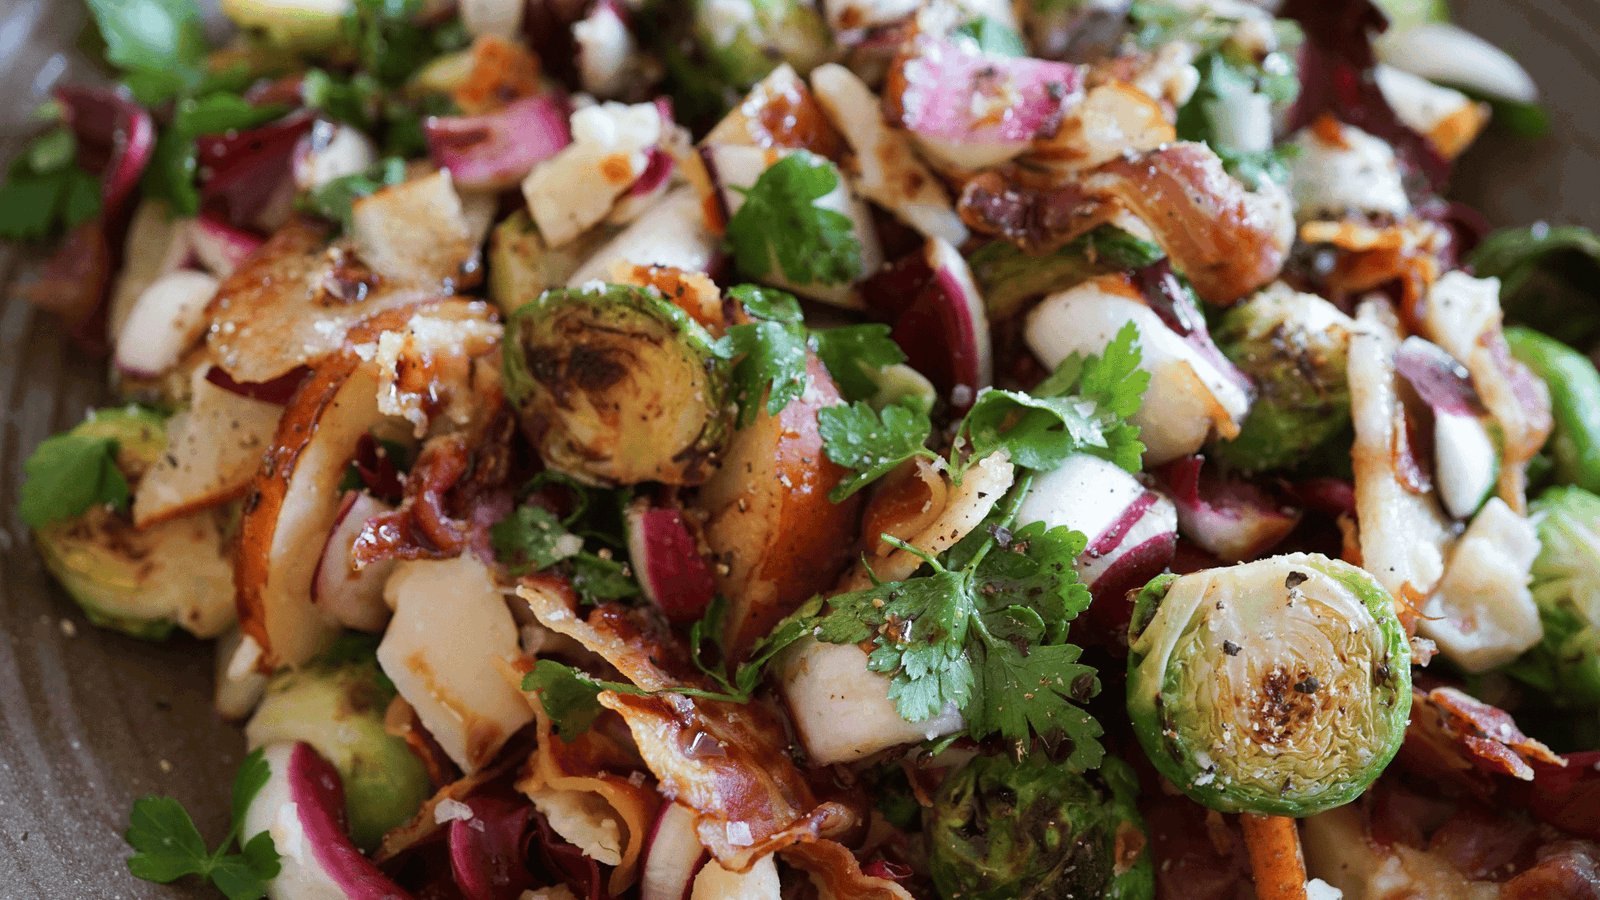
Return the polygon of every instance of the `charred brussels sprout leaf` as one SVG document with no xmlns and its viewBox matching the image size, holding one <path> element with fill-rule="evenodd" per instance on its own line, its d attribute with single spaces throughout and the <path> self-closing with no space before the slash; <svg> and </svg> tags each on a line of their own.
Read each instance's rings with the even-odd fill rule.
<svg viewBox="0 0 1600 900">
<path fill-rule="evenodd" d="M 931 875 L 942 896 L 981 900 L 1031 900 L 1035 898 L 1134 898 L 1151 896 L 1152 869 L 1143 822 L 1136 809 L 1136 778 L 1126 763 L 1110 758 L 1094 776 L 1081 775 L 1036 753 L 1017 763 L 1001 757 L 977 757 L 942 783 L 932 808 L 923 813 L 931 847 Z"/>
<path fill-rule="evenodd" d="M 432 789 L 425 767 L 403 738 L 385 732 L 385 713 L 396 692 L 393 685 L 376 664 L 374 637 L 354 635 L 338 643 L 328 657 L 300 670 L 281 673 L 270 681 L 259 707 L 246 728 L 247 739 L 254 748 L 278 741 L 305 741 L 337 768 L 343 783 L 352 842 L 365 849 L 375 848 L 385 832 L 408 822 Z"/>
<path fill-rule="evenodd" d="M 698 483 L 708 476 L 730 433 L 728 362 L 713 352 L 711 336 L 677 307 L 633 286 L 605 286 L 592 289 L 549 291 L 538 301 L 523 306 L 510 318 L 504 363 L 507 391 L 520 416 L 522 426 L 548 466 L 589 485 L 606 486 L 652 481 L 684 485 Z"/>
<path fill-rule="evenodd" d="M 1020 312 L 1029 299 L 1069 288 L 1097 275 L 1143 268 L 1163 258 L 1165 253 L 1156 245 L 1132 236 L 1111 225 L 1104 225 L 1048 254 L 1030 254 L 1005 241 L 996 240 L 979 248 L 969 256 L 968 262 L 992 320 L 1005 319 Z"/>
<path fill-rule="evenodd" d="M 1341 433 L 1350 423 L 1350 394 L 1345 372 L 1353 321 L 1324 299 L 1282 288 L 1264 290 L 1247 303 L 1228 312 L 1214 336 L 1221 351 L 1255 382 L 1259 393 L 1237 437 L 1214 447 L 1214 455 L 1246 470 L 1255 471 L 1292 467 Z"/>
<path fill-rule="evenodd" d="M 1373 781 L 1400 748 L 1411 704 L 1409 645 L 1387 594 L 1367 573 L 1351 565 L 1314 554 L 1293 554 L 1179 577 L 1139 593 L 1130 634 L 1128 708 L 1137 736 L 1155 767 L 1196 802 L 1221 811 L 1305 817 L 1352 800 Z"/>
</svg>

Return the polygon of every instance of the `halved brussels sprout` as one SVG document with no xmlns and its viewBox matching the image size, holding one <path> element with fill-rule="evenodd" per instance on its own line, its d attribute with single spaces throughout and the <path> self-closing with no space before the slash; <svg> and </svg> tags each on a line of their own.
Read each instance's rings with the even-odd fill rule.
<svg viewBox="0 0 1600 900">
<path fill-rule="evenodd" d="M 1155 579 L 1137 596 L 1130 633 L 1128 706 L 1137 736 L 1155 767 L 1193 800 L 1217 810 L 1303 817 L 1354 800 L 1381 772 L 1400 747 L 1412 702 L 1408 637 L 1394 613 L 1391 597 L 1362 569 L 1315 554 L 1290 554 L 1235 566 Z"/>
<path fill-rule="evenodd" d="M 583 288 L 552 291 L 514 312 L 508 324 L 504 363 L 507 394 L 519 412 L 523 427 L 547 465 L 591 485 L 613 485 L 652 481 L 684 485 L 700 483 L 709 475 L 731 432 L 728 363 L 713 352 L 711 336 L 677 307 L 638 287 L 592 284 Z"/>
<path fill-rule="evenodd" d="M 135 528 L 127 513 L 96 505 L 75 518 L 48 524 L 34 530 L 34 539 L 46 567 L 83 610 L 90 622 L 144 639 L 161 640 L 179 624 L 199 637 L 213 637 L 234 621 L 232 565 L 223 548 L 223 534 L 230 529 L 232 509 L 204 512 L 143 529 Z M 132 406 L 121 409 L 100 410 L 69 433 L 84 438 L 109 438 L 117 441 L 116 466 L 129 483 L 135 483 L 166 449 L 167 437 L 161 415 Z"/>
<path fill-rule="evenodd" d="M 696 0 L 693 5 L 695 32 L 712 64 L 726 80 L 743 89 L 753 85 L 783 63 L 788 63 L 803 75 L 828 60 L 832 53 L 831 35 L 814 5 L 805 0 Z"/>
<path fill-rule="evenodd" d="M 369 850 L 377 846 L 385 832 L 408 822 L 433 790 L 426 768 L 404 739 L 385 732 L 384 716 L 397 691 L 380 669 L 373 654 L 376 639 L 353 635 L 338 643 L 321 660 L 299 670 L 281 672 L 269 682 L 258 708 L 244 730 L 251 749 L 278 742 L 304 741 L 335 766 L 343 782 L 351 839 L 359 847 Z"/>
<path fill-rule="evenodd" d="M 1349 425 L 1351 400 L 1345 369 L 1354 321 L 1324 299 L 1276 285 L 1227 313 L 1214 337 L 1225 356 L 1254 380 L 1259 393 L 1236 438 L 1215 445 L 1213 455 L 1246 470 L 1257 471 L 1292 466 Z"/>
<path fill-rule="evenodd" d="M 1543 698 L 1559 707 L 1600 707 L 1600 497 L 1576 487 L 1555 487 L 1544 492 L 1532 506 L 1532 512 L 1540 518 L 1538 531 L 1541 547 L 1531 569 L 1533 579 L 1531 588 L 1543 628 L 1543 639 L 1508 668 L 1510 674 L 1543 690 Z"/>
<path fill-rule="evenodd" d="M 931 847 L 931 874 L 941 896 L 981 900 L 1028 900 L 1032 898 L 1076 897 L 1127 900 L 1152 896 L 1153 870 L 1143 822 L 1136 809 L 1137 777 L 1127 763 L 1108 757 L 1098 772 L 1086 777 L 1034 753 L 1017 764 L 1007 758 L 979 756 L 945 779 L 924 819 Z"/>
</svg>

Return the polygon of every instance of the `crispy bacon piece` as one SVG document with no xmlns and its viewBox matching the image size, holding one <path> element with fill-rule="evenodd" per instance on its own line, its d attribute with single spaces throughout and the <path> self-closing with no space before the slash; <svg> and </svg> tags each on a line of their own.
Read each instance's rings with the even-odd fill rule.
<svg viewBox="0 0 1600 900">
<path fill-rule="evenodd" d="M 1502 888 L 1501 900 L 1597 900 L 1600 896 L 1600 847 L 1588 841 L 1559 841 L 1542 846 L 1538 852 L 1538 863 L 1506 882 Z"/>
<path fill-rule="evenodd" d="M 1051 192 L 1013 186 L 998 172 L 987 172 L 969 181 L 957 206 L 965 224 L 977 231 L 998 235 L 1030 252 L 1047 252 L 1061 246 L 1126 210 L 1145 222 L 1177 268 L 1190 279 L 1199 295 L 1209 303 L 1228 306 L 1278 277 L 1295 237 L 1289 200 L 1280 188 L 1266 185 L 1252 193 L 1224 170 L 1221 160 L 1204 144 L 1172 143 L 1144 152 L 1117 157 L 1086 172 L 1077 182 Z"/>
<path fill-rule="evenodd" d="M 1540 742 L 1523 734 L 1509 715 L 1452 687 L 1440 687 L 1429 691 L 1415 690 L 1413 712 L 1402 757 L 1412 769 L 1435 778 L 1449 777 L 1481 793 L 1484 785 L 1470 778 L 1470 769 L 1510 776 L 1525 782 L 1535 778 L 1534 762 L 1558 768 L 1566 766 L 1566 761 Z"/>
<path fill-rule="evenodd" d="M 871 866 L 875 874 L 864 873 L 853 853 L 842 845 L 830 839 L 792 845 L 783 851 L 784 860 L 807 873 L 821 900 L 912 900 L 913 895 L 898 884 L 894 872 L 906 868 L 897 864 L 878 862 Z"/>
<path fill-rule="evenodd" d="M 510 510 L 511 496 L 508 481 L 515 420 L 500 397 L 492 400 L 499 408 L 473 431 L 436 436 L 425 443 L 406 480 L 400 508 L 368 519 L 352 546 L 352 557 L 362 565 L 386 559 L 450 559 L 471 548 L 491 564 L 495 556 L 487 541 L 487 530 Z"/>
<path fill-rule="evenodd" d="M 571 589 L 551 578 L 527 578 L 519 591 L 543 626 L 573 638 L 602 657 L 638 687 L 661 692 L 643 696 L 601 692 L 601 704 L 622 714 L 664 796 L 689 806 L 699 814 L 697 829 L 700 840 L 725 868 L 745 872 L 758 858 L 792 845 L 840 836 L 859 825 L 861 812 L 836 800 L 819 801 L 806 777 L 787 754 L 789 742 L 782 717 L 761 703 L 739 704 L 694 698 L 671 692 L 674 687 L 707 688 L 706 679 L 691 670 L 681 652 L 658 627 L 640 623 L 637 613 L 612 604 L 601 605 L 585 619 L 579 619 Z"/>
<path fill-rule="evenodd" d="M 624 892 L 636 879 L 641 855 L 662 800 L 652 784 L 638 776 L 644 765 L 638 756 L 595 728 L 567 741 L 556 736 L 541 703 L 533 702 L 536 719 L 537 747 L 528 757 L 515 786 L 518 791 L 531 796 L 544 791 L 580 792 L 594 795 L 613 811 L 621 827 L 621 860 L 611 871 L 607 890 L 614 896 Z"/>
</svg>

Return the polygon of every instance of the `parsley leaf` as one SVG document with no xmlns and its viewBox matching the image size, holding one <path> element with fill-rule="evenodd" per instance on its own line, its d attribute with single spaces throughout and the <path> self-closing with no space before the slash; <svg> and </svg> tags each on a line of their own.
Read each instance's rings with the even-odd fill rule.
<svg viewBox="0 0 1600 900">
<path fill-rule="evenodd" d="M 953 32 L 954 36 L 966 38 L 974 42 L 980 52 L 998 56 L 1011 57 L 1027 57 L 1027 50 L 1020 36 L 1005 25 L 987 16 L 981 16 L 962 25 Z"/>
<path fill-rule="evenodd" d="M 372 170 L 362 174 L 348 175 L 333 179 L 318 187 L 302 198 L 299 205 L 301 209 L 337 223 L 347 232 L 352 228 L 353 204 L 356 200 L 372 195 L 383 188 L 404 182 L 406 175 L 404 161 L 397 157 L 387 157 Z"/>
<path fill-rule="evenodd" d="M 768 277 L 775 261 L 784 278 L 793 284 L 844 284 L 861 275 L 861 245 L 849 216 L 816 202 L 838 188 L 841 177 L 831 161 L 799 149 L 766 169 L 750 189 L 738 189 L 745 200 L 726 225 L 726 240 L 740 270 L 757 279 Z"/>
<path fill-rule="evenodd" d="M 788 293 L 742 284 L 729 290 L 729 296 L 738 301 L 756 321 L 731 327 L 713 346 L 713 352 L 726 359 L 740 359 L 731 372 L 734 395 L 741 406 L 737 425 L 742 428 L 753 421 L 759 400 L 765 394 L 767 415 L 775 415 L 804 392 L 806 384 L 808 338 L 798 302 Z"/>
<path fill-rule="evenodd" d="M 113 438 L 69 432 L 53 436 L 42 442 L 23 465 L 27 477 L 20 489 L 19 513 L 24 523 L 32 528 L 42 528 L 54 522 L 75 519 L 94 505 L 107 504 L 118 510 L 126 509 L 130 499 L 129 484 L 117 465 L 118 442 Z"/>
<path fill-rule="evenodd" d="M 637 595 L 640 591 L 637 582 L 630 569 L 625 563 L 593 553 L 581 552 L 571 558 L 571 584 L 584 602 L 593 604 L 603 600 L 623 599 Z"/>
<path fill-rule="evenodd" d="M 931 423 L 926 413 L 899 405 L 891 405 L 878 414 L 866 403 L 858 401 L 852 405 L 827 407 L 818 411 L 819 430 L 824 442 L 824 452 L 830 460 L 855 472 L 830 491 L 829 500 L 837 504 L 909 459 L 919 456 L 937 460 L 939 456 L 924 446 L 931 432 Z"/>
<path fill-rule="evenodd" d="M 99 178 L 76 165 L 76 139 L 67 127 L 56 127 L 45 132 L 30 142 L 9 169 L 4 184 L 0 184 L 0 240 L 40 240 L 94 218 L 101 210 L 101 187 Z"/>
<path fill-rule="evenodd" d="M 845 401 L 865 400 L 878 393 L 878 384 L 867 374 L 868 370 L 882 369 L 906 361 L 906 355 L 890 337 L 890 326 L 882 324 L 866 324 L 817 330 L 812 333 L 811 345 L 836 383 Z"/>
<path fill-rule="evenodd" d="M 269 832 L 262 832 L 241 845 L 241 853 L 229 854 L 225 852 L 239 837 L 246 809 L 269 778 L 269 767 L 260 748 L 245 758 L 235 778 L 232 799 L 233 822 L 227 835 L 215 851 L 209 853 L 188 812 L 175 799 L 148 795 L 135 801 L 125 839 L 136 851 L 128 860 L 129 871 L 138 878 L 166 884 L 191 873 L 209 880 L 231 900 L 258 900 L 265 895 L 265 883 L 280 873 L 280 858 Z"/>
<path fill-rule="evenodd" d="M 1137 409 L 1150 376 L 1139 368 L 1138 330 L 1131 322 L 1122 329 L 1100 357 L 1071 355 L 1031 394 L 990 389 L 979 396 L 960 427 L 959 438 L 969 446 L 972 458 L 982 458 L 1000 449 L 1008 449 L 1013 463 L 1032 469 L 1051 469 L 1076 452 L 1091 452 L 1136 473 L 1144 447 L 1138 439 L 1138 428 L 1125 420 Z"/>
<path fill-rule="evenodd" d="M 530 504 L 524 504 L 489 528 L 490 542 L 498 560 L 505 564 L 512 575 L 522 575 L 547 568 L 559 561 L 576 555 L 582 548 L 582 539 L 567 532 L 559 518 L 547 509 Z"/>
<path fill-rule="evenodd" d="M 1072 564 L 1087 542 L 1083 536 L 1064 527 L 1049 530 L 1036 522 L 1009 534 L 999 525 L 1013 517 L 1027 486 L 1026 480 L 1015 489 L 1008 507 L 946 554 L 944 562 L 927 558 L 930 574 L 829 598 L 827 612 L 802 619 L 791 632 L 834 643 L 874 643 L 867 666 L 891 677 L 889 696 L 907 721 L 924 721 L 954 704 L 968 722 L 968 733 L 977 740 L 996 734 L 1015 742 L 1037 735 L 1049 741 L 1071 740 L 1073 764 L 1091 768 L 1102 754 L 1099 725 L 1079 707 L 1100 689 L 1093 669 L 1077 662 L 1082 650 L 1065 642 L 1068 623 L 1089 606 L 1089 591 L 1078 581 Z"/>
<path fill-rule="evenodd" d="M 193 0 L 86 0 L 106 44 L 105 59 L 125 73 L 124 82 L 140 102 L 148 106 L 194 90 L 204 79 L 204 58 L 206 47 L 200 8 Z"/>
<path fill-rule="evenodd" d="M 525 692 L 536 692 L 558 735 L 569 741 L 590 728 L 605 709 L 598 703 L 597 694 L 602 689 L 601 682 L 583 675 L 574 669 L 549 659 L 540 659 L 523 679 L 521 689 Z"/>
<path fill-rule="evenodd" d="M 196 181 L 198 170 L 196 139 L 202 136 L 252 128 L 280 117 L 286 110 L 281 106 L 256 106 L 231 93 L 220 91 L 198 98 L 185 97 L 175 104 L 171 124 L 160 131 L 141 185 L 145 193 L 168 200 L 177 215 L 195 215 L 199 210 L 200 199 Z"/>
</svg>

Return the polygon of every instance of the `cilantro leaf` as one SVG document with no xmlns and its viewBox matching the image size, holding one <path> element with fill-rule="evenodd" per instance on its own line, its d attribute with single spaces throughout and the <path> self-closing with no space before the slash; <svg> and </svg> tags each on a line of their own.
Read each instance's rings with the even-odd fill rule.
<svg viewBox="0 0 1600 900">
<path fill-rule="evenodd" d="M 739 189 L 745 200 L 726 225 L 726 240 L 740 270 L 757 279 L 768 277 L 775 262 L 783 277 L 791 283 L 846 284 L 861 275 L 861 245 L 851 219 L 840 211 L 819 205 L 818 201 L 838 188 L 841 177 L 831 161 L 799 149 L 766 169 L 750 189 Z"/>
<path fill-rule="evenodd" d="M 819 432 L 824 440 L 824 452 L 830 460 L 855 472 L 830 491 L 829 500 L 837 504 L 909 459 L 919 456 L 937 460 L 937 455 L 923 446 L 931 433 L 931 422 L 924 412 L 893 404 L 877 414 L 867 403 L 858 401 L 852 405 L 827 407 L 818 411 Z"/>
<path fill-rule="evenodd" d="M 233 821 L 241 823 L 250 804 L 270 777 L 270 768 L 264 757 L 264 751 L 259 748 L 247 755 L 236 773 L 232 789 L 232 805 Z"/>
<path fill-rule="evenodd" d="M 20 489 L 19 513 L 24 523 L 33 528 L 41 528 L 54 522 L 77 518 L 94 505 L 107 504 L 118 510 L 126 509 L 130 499 L 129 484 L 116 464 L 118 443 L 114 438 L 68 433 L 54 435 L 41 443 L 23 466 L 27 477 Z"/>
<path fill-rule="evenodd" d="M 146 796 L 135 801 L 125 839 L 137 851 L 128 861 L 129 869 L 136 877 L 160 883 L 167 883 L 188 874 L 202 874 L 207 871 L 209 859 L 203 840 L 189 815 L 179 802 L 169 797 Z"/>
<path fill-rule="evenodd" d="M 191 873 L 209 880 L 231 900 L 258 900 L 265 895 L 265 883 L 280 872 L 280 857 L 269 832 L 262 832 L 242 844 L 240 853 L 230 854 L 224 852 L 238 839 L 246 809 L 271 775 L 261 748 L 247 756 L 235 778 L 232 803 L 233 823 L 217 850 L 209 853 L 188 812 L 174 798 L 149 796 L 135 800 L 124 840 L 136 850 L 128 860 L 129 871 L 138 878 L 166 884 Z"/>
<path fill-rule="evenodd" d="M 200 7 L 192 0 L 87 0 L 87 4 L 106 43 L 105 60 L 125 73 L 124 81 L 139 101 L 149 106 L 193 90 L 204 80 L 203 60 L 206 50 Z"/>
<path fill-rule="evenodd" d="M 1077 662 L 1082 650 L 1071 644 L 1035 646 L 1026 651 L 1007 641 L 981 642 L 974 647 L 974 702 L 962 707 L 971 735 L 976 738 L 998 733 L 1014 740 L 1033 732 L 1051 742 L 1063 736 L 1073 744 L 1066 762 L 1082 771 L 1097 767 L 1105 752 L 1097 739 L 1103 732 L 1100 724 L 1078 706 L 1099 692 L 1095 669 Z"/>
<path fill-rule="evenodd" d="M 870 369 L 881 369 L 906 361 L 906 355 L 890 337 L 890 326 L 881 324 L 867 324 L 817 330 L 812 333 L 812 346 L 836 383 L 846 402 L 868 399 L 878 393 L 878 385 L 866 372 Z"/>
<path fill-rule="evenodd" d="M 581 551 L 583 540 L 569 533 L 555 514 L 540 506 L 524 504 L 492 526 L 489 531 L 491 545 L 499 561 L 506 565 L 511 575 L 521 575 L 545 569 L 559 561 L 576 555 Z"/>
<path fill-rule="evenodd" d="M 1131 322 L 1120 331 L 1100 357 L 1071 354 L 1030 395 L 990 389 L 979 396 L 960 427 L 960 435 L 971 449 L 971 458 L 981 458 L 1001 449 L 1008 450 L 1014 464 L 1038 470 L 1052 468 L 1076 452 L 1090 452 L 1137 472 L 1143 447 L 1138 438 L 1138 428 L 1125 420 L 1138 408 L 1150 374 L 1139 369 L 1138 330 Z"/>
</svg>

